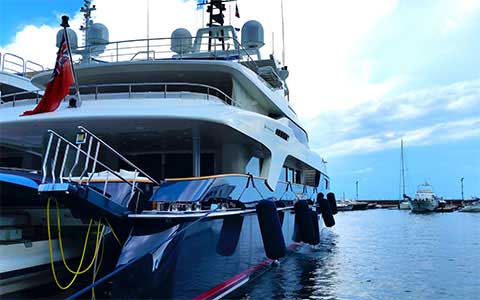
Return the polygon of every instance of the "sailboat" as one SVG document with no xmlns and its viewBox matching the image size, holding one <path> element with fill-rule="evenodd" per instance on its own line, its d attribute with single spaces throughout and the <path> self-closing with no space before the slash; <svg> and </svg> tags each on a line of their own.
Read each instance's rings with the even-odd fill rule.
<svg viewBox="0 0 480 300">
<path fill-rule="evenodd" d="M 405 188 L 405 172 L 404 161 L 404 157 L 403 138 L 401 141 L 401 177 L 402 191 L 402 195 L 403 201 L 399 199 L 398 208 L 398 209 L 405 210 L 410 210 L 411 208 L 410 204 L 408 200 L 409 197 L 406 195 Z"/>
</svg>

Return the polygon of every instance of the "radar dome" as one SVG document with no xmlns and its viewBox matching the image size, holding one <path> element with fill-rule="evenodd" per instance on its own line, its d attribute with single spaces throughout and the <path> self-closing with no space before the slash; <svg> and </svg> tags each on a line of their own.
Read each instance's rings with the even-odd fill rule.
<svg viewBox="0 0 480 300">
<path fill-rule="evenodd" d="M 69 45 L 71 50 L 73 51 L 77 49 L 78 45 L 78 41 L 77 36 L 74 30 L 67 28 Z M 64 32 L 64 29 L 60 29 L 57 33 L 56 38 L 56 45 L 59 49 L 61 43 Z"/>
<path fill-rule="evenodd" d="M 253 20 L 248 20 L 242 27 L 241 32 L 241 36 L 242 46 L 246 48 L 261 48 L 264 44 L 264 31 L 263 27 L 259 21 Z"/>
<path fill-rule="evenodd" d="M 179 28 L 175 30 L 174 30 L 171 35 L 171 51 L 172 51 L 178 54 L 183 54 L 188 53 L 192 51 L 192 36 L 188 30 L 184 28 Z"/>
<path fill-rule="evenodd" d="M 96 45 L 107 44 L 109 41 L 109 34 L 108 30 L 106 26 L 100 23 L 94 23 L 90 25 L 89 24 L 87 31 L 87 44 L 90 45 Z"/>
</svg>

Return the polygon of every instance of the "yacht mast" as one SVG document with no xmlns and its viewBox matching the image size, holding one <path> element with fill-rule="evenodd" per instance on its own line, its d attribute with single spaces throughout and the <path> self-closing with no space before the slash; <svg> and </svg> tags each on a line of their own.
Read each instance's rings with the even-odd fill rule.
<svg viewBox="0 0 480 300">
<path fill-rule="evenodd" d="M 226 6 L 224 3 L 235 1 L 238 0 L 204 0 L 196 5 L 198 6 L 203 6 L 207 5 L 207 13 L 209 13 L 209 21 L 206 25 L 209 27 L 223 26 L 225 21 L 225 15 L 222 13 L 226 10 Z M 212 45 L 212 40 L 216 38 L 220 41 L 222 46 L 222 50 L 225 50 L 225 41 L 223 37 L 223 29 L 220 37 L 213 37 L 211 32 L 209 33 L 209 37 L 208 50 L 211 51 Z"/>
<path fill-rule="evenodd" d="M 404 153 L 403 142 L 403 138 L 401 141 L 401 172 L 402 190 L 402 199 L 404 198 L 406 194 L 405 191 L 405 176 L 404 159 Z"/>
</svg>

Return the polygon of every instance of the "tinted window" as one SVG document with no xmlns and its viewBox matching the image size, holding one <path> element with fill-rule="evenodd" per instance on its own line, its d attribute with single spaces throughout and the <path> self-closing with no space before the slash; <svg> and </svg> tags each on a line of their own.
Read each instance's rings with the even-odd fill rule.
<svg viewBox="0 0 480 300">
<path fill-rule="evenodd" d="M 308 143 L 308 138 L 306 133 L 300 127 L 293 123 L 294 122 L 289 121 L 288 123 L 290 128 L 292 129 L 296 138 L 303 144 L 307 145 Z"/>
</svg>

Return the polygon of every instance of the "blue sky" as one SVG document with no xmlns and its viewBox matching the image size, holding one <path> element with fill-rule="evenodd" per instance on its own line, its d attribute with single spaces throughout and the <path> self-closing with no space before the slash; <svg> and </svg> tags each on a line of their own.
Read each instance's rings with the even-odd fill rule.
<svg viewBox="0 0 480 300">
<path fill-rule="evenodd" d="M 64 12 L 70 15 L 78 11 L 82 4 L 82 2 L 80 1 L 39 0 L 0 0 L 0 26 L 1 30 L 0 41 L 0 45 L 5 45 L 11 42 L 18 31 L 22 30 L 25 25 L 34 25 L 39 26 L 44 24 L 51 25 L 56 25 L 59 21 L 55 18 L 60 12 Z"/>
<path fill-rule="evenodd" d="M 480 0 L 438 0 L 434 1 L 380 0 L 363 0 L 311 1 L 307 10 L 296 6 L 297 1 L 285 0 L 286 63 L 290 71 L 289 84 L 292 105 L 309 131 L 311 146 L 326 158 L 334 189 L 340 198 L 344 191 L 347 198 L 354 198 L 356 179 L 360 182 L 360 199 L 390 199 L 399 197 L 400 151 L 400 140 L 404 138 L 407 163 L 407 193 L 413 194 L 417 185 L 426 180 L 432 184 L 439 195 L 448 198 L 460 197 L 460 178 L 465 177 L 465 196 L 480 195 L 480 54 Z M 83 2 L 79 0 L 60 1 L 46 0 L 0 0 L 0 51 L 10 50 L 48 65 L 53 62 L 55 35 L 61 12 L 71 15 L 73 29 L 78 30 L 81 17 L 78 11 Z M 96 20 L 109 26 L 111 40 L 146 37 L 145 14 L 147 1 L 95 0 L 98 10 L 94 13 Z M 184 27 L 193 31 L 202 24 L 202 15 L 196 8 L 196 0 L 150 1 L 151 18 L 150 36 L 159 37 L 169 36 L 174 27 Z M 281 26 L 279 0 L 239 0 L 238 5 L 242 19 L 233 21 L 238 28 L 249 19 L 257 19 L 264 25 L 266 44 L 263 52 L 281 58 Z M 276 42 L 272 46 L 272 34 Z"/>
</svg>

